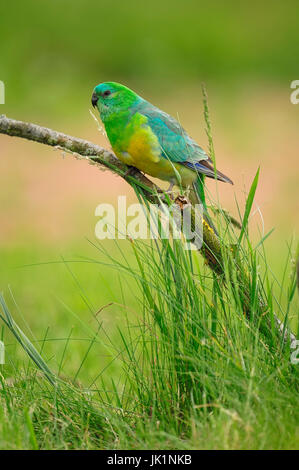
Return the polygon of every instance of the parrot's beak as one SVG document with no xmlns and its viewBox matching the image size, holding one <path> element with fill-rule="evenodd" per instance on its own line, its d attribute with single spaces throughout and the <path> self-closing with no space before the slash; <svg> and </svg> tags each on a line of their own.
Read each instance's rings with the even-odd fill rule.
<svg viewBox="0 0 299 470">
<path fill-rule="evenodd" d="M 93 107 L 96 107 L 98 101 L 98 97 L 96 93 L 94 92 L 92 95 L 92 97 L 91 102 Z"/>
</svg>

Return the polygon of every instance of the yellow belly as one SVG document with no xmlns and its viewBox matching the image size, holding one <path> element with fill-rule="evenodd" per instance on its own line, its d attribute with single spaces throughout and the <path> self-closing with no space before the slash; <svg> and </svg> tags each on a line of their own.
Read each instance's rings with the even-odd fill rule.
<svg viewBox="0 0 299 470">
<path fill-rule="evenodd" d="M 114 150 L 119 159 L 128 165 L 134 166 L 143 172 L 151 176 L 173 183 L 181 185 L 184 187 L 190 186 L 197 178 L 196 172 L 180 164 L 171 162 L 171 161 L 161 155 L 161 148 L 157 138 L 147 125 L 132 136 L 124 152 L 117 149 Z"/>
</svg>

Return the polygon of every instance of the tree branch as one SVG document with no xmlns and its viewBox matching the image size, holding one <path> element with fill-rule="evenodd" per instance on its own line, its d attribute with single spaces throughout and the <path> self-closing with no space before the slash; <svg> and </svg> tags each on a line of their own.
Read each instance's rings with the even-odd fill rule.
<svg viewBox="0 0 299 470">
<path fill-rule="evenodd" d="M 18 137 L 54 147 L 70 153 L 77 159 L 85 159 L 90 163 L 103 169 L 108 169 L 121 177 L 126 181 L 136 190 L 137 185 L 141 191 L 144 197 L 151 203 L 156 204 L 160 204 L 161 200 L 167 203 L 167 198 L 161 189 L 139 171 L 138 172 L 137 168 L 133 178 L 129 172 L 129 167 L 121 162 L 113 153 L 97 145 L 85 140 L 67 135 L 50 129 L 33 124 L 7 118 L 5 115 L 0 115 L 0 134 L 3 134 L 14 137 Z M 218 275 L 224 275 L 223 258 L 223 246 L 211 227 L 203 219 L 203 245 L 200 244 L 199 250 L 212 270 Z M 178 196 L 175 201 L 177 212 L 182 215 L 184 209 L 188 206 L 191 211 L 191 215 L 192 229 L 194 229 L 196 216 L 194 209 L 185 197 Z M 250 279 L 246 274 L 244 289 L 244 311 L 250 320 Z M 288 338 L 292 341 L 296 339 L 294 335 L 287 329 L 277 317 L 275 317 L 276 326 L 281 335 L 284 331 L 284 339 Z M 261 316 L 265 312 L 266 308 L 261 298 L 260 303 Z M 245 276 L 241 266 L 237 266 L 237 270 Z M 230 278 L 228 281 L 232 282 Z M 267 320 L 268 328 L 269 324 Z"/>
<path fill-rule="evenodd" d="M 0 133 L 13 137 L 19 137 L 63 150 L 70 153 L 77 159 L 85 159 L 91 164 L 95 165 L 103 169 L 108 169 L 121 177 L 133 187 L 137 185 L 142 189 L 144 196 L 150 203 L 159 204 L 161 200 L 165 200 L 165 195 L 161 189 L 139 171 L 134 172 L 134 178 L 129 173 L 130 168 L 124 164 L 111 152 L 91 142 L 30 123 L 23 122 L 8 118 L 4 115 L 0 115 Z M 201 251 L 207 262 L 215 272 L 219 273 L 221 256 L 219 239 L 205 221 L 203 221 L 203 240 L 205 245 Z M 189 202 L 186 198 L 178 197 L 175 201 L 180 212 Z"/>
<path fill-rule="evenodd" d="M 77 158 L 83 158 L 87 160 L 92 164 L 99 164 L 111 170 L 122 177 L 127 180 L 126 174 L 128 170 L 127 165 L 123 164 L 113 153 L 91 142 L 55 131 L 51 129 L 34 124 L 7 118 L 5 115 L 0 115 L 0 133 L 10 136 L 23 138 L 28 140 L 55 147 L 73 154 Z M 137 171 L 135 176 L 136 180 L 152 189 L 156 186 L 141 173 Z M 90 157 L 97 157 L 97 159 L 94 158 L 90 159 Z"/>
</svg>

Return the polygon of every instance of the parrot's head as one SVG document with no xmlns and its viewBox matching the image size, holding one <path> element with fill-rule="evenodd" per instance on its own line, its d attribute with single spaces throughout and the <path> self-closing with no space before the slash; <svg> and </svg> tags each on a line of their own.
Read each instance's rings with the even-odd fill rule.
<svg viewBox="0 0 299 470">
<path fill-rule="evenodd" d="M 133 104 L 139 101 L 140 97 L 135 93 L 131 90 L 125 86 L 121 84 L 113 82 L 105 82 L 98 85 L 94 88 L 91 101 L 93 106 L 98 108 L 102 120 L 105 121 L 106 118 L 113 113 L 129 110 Z"/>
</svg>

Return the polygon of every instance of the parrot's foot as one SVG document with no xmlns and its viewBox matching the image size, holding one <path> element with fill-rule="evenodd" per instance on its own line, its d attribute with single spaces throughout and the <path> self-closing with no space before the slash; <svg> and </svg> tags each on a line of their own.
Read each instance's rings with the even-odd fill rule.
<svg viewBox="0 0 299 470">
<path fill-rule="evenodd" d="M 170 184 L 169 188 L 164 192 L 167 193 L 169 195 L 170 199 L 174 200 L 172 199 L 174 199 L 173 191 L 172 191 L 175 184 L 174 183 L 170 183 Z"/>
<path fill-rule="evenodd" d="M 174 186 L 174 183 L 170 183 L 170 185 L 167 191 L 169 193 L 171 193 Z"/>
<path fill-rule="evenodd" d="M 132 166 L 129 166 L 128 169 L 124 175 L 125 178 L 129 176 L 134 177 L 138 172 L 139 174 L 139 170 L 136 167 Z"/>
</svg>

